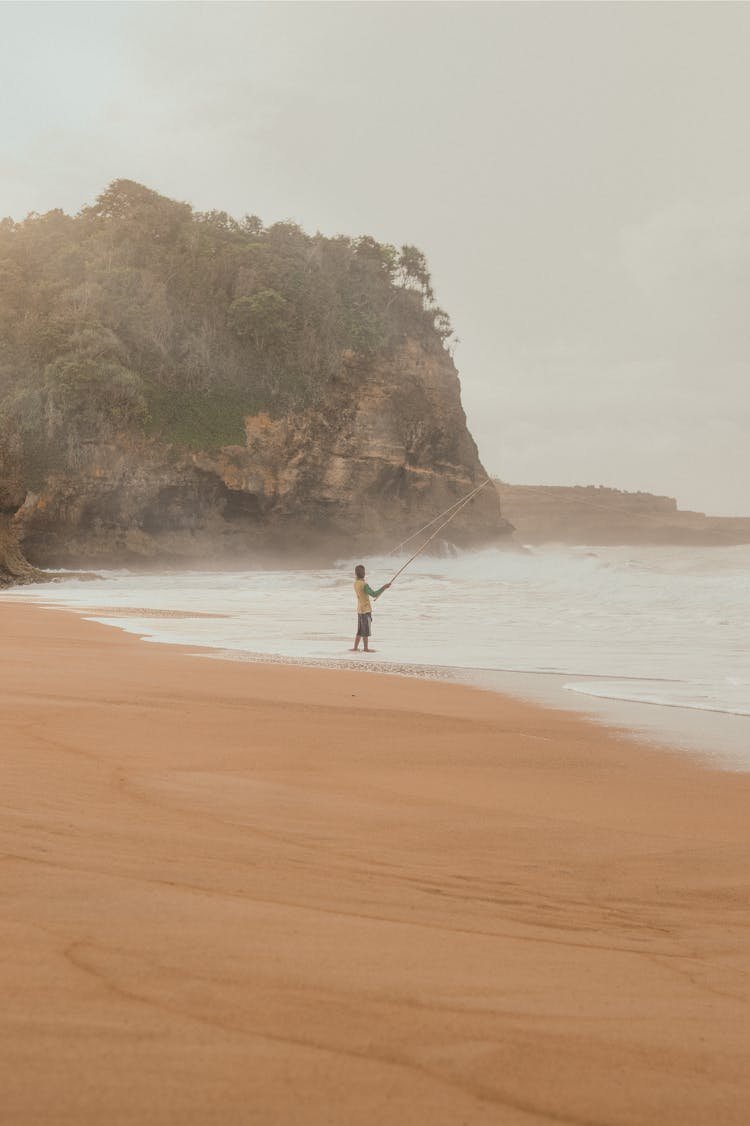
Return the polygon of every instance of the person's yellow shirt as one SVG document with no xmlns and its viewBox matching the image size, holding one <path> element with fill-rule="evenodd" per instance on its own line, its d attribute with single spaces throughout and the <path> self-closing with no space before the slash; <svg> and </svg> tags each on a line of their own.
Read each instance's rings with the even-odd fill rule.
<svg viewBox="0 0 750 1126">
<path fill-rule="evenodd" d="M 357 612 L 360 614 L 372 612 L 372 607 L 370 601 L 370 597 L 377 598 L 385 588 L 383 587 L 376 591 L 372 590 L 364 579 L 359 579 L 354 582 L 354 588 L 357 598 Z"/>
</svg>

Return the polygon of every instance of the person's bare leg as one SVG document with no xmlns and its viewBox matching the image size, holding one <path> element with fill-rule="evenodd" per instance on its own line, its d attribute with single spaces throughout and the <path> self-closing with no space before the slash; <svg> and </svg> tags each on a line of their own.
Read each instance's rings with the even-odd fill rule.
<svg viewBox="0 0 750 1126">
<path fill-rule="evenodd" d="M 359 647 L 360 635 L 357 635 L 354 640 L 354 644 L 351 651 L 355 652 L 359 651 Z"/>
</svg>

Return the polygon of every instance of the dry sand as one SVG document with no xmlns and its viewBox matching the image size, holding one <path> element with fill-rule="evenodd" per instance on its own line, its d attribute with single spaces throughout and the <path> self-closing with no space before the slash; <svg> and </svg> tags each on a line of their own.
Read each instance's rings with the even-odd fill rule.
<svg viewBox="0 0 750 1126">
<path fill-rule="evenodd" d="M 750 1122 L 749 777 L 711 771 L 686 758 L 643 748 L 578 719 L 466 688 L 362 674 L 205 661 L 54 610 L 0 603 L 0 693 L 2 698 L 0 1120 L 4 1125 L 132 1126 L 442 1124 L 743 1124 Z"/>
</svg>

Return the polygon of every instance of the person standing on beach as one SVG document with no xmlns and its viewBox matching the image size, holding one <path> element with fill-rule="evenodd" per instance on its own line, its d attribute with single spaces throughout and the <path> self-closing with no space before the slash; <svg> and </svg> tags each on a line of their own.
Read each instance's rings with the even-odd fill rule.
<svg viewBox="0 0 750 1126">
<path fill-rule="evenodd" d="M 375 652 L 369 649 L 369 639 L 371 635 L 372 606 L 369 598 L 377 599 L 383 591 L 389 588 L 391 583 L 386 583 L 377 590 L 372 590 L 365 580 L 365 566 L 360 564 L 355 567 L 355 577 L 354 588 L 357 598 L 358 624 L 357 633 L 354 640 L 353 651 L 359 651 L 360 640 L 363 640 L 363 652 Z"/>
</svg>

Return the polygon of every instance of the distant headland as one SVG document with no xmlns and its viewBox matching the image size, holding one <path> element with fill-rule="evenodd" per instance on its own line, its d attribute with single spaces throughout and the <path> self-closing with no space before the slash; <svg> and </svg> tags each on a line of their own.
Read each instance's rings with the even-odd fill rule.
<svg viewBox="0 0 750 1126">
<path fill-rule="evenodd" d="M 678 509 L 675 498 L 642 492 L 629 492 L 601 486 L 576 487 L 516 485 L 495 481 L 503 512 L 515 528 L 515 538 L 522 543 L 535 544 L 550 543 L 604 545 L 633 544 L 713 546 L 750 543 L 750 518 L 711 517 L 702 513 Z"/>
</svg>

